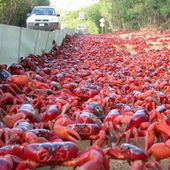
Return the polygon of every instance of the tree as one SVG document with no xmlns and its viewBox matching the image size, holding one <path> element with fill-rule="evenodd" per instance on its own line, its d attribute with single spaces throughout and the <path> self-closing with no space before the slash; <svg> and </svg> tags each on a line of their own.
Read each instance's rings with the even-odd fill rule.
<svg viewBox="0 0 170 170">
<path fill-rule="evenodd" d="M 3 23 L 8 24 L 10 24 L 10 20 L 11 21 L 13 16 L 14 16 L 17 9 L 20 4 L 23 3 L 23 0 L 11 0 L 7 1 L 3 1 L 3 9 L 2 9 L 4 17 L 3 15 Z"/>
<path fill-rule="evenodd" d="M 88 27 L 89 32 L 94 33 L 100 33 L 99 20 L 102 16 L 105 20 L 105 30 L 107 31 L 122 30 L 126 30 L 137 29 L 148 25 L 152 25 L 157 27 L 161 27 L 165 29 L 170 28 L 170 0 L 100 0 L 100 2 L 89 7 L 80 9 L 80 10 L 70 12 L 64 17 L 62 22 L 64 26 L 72 28 L 76 28 L 79 23 L 80 25 L 79 12 L 83 10 L 85 14 L 85 18 L 83 21 Z M 9 24 L 19 26 L 25 26 L 26 14 L 31 12 L 32 7 L 37 6 L 44 6 L 49 5 L 49 0 L 0 0 L 0 22 L 5 24 Z"/>
<path fill-rule="evenodd" d="M 170 27 L 170 7 L 169 3 L 170 5 L 170 0 L 164 0 L 164 2 L 161 2 L 160 9 L 160 13 L 161 15 L 160 20 L 161 28 L 165 29 L 169 29 Z"/>
<path fill-rule="evenodd" d="M 102 16 L 104 16 L 109 25 L 109 27 L 113 30 L 117 29 L 119 30 L 136 29 L 144 26 L 151 25 L 159 27 L 161 25 L 166 24 L 167 28 L 169 28 L 170 22 L 170 0 L 120 0 L 100 0 L 101 7 L 100 9 Z"/>
<path fill-rule="evenodd" d="M 35 4 L 38 6 L 49 6 L 50 3 L 49 0 L 35 0 Z"/>
<path fill-rule="evenodd" d="M 27 14 L 30 13 L 34 5 L 34 2 L 29 0 L 24 0 L 24 2 L 18 6 L 18 8 L 15 14 L 14 18 L 10 23 L 11 25 L 15 25 L 19 26 L 24 27 L 26 26 L 26 22 Z"/>
<path fill-rule="evenodd" d="M 1 23 L 6 24 L 20 26 L 25 26 L 26 16 L 27 13 L 31 12 L 32 7 L 37 6 L 42 6 L 49 5 L 49 0 L 0 0 L 0 10 L 1 14 L 0 15 L 0 19 Z"/>
<path fill-rule="evenodd" d="M 100 28 L 99 25 L 99 19 L 101 18 L 101 14 L 99 10 L 100 8 L 99 4 L 95 4 L 91 6 L 86 8 L 82 8 L 79 10 L 70 12 L 64 17 L 62 21 L 64 26 L 67 27 L 72 28 L 76 28 L 79 24 L 85 24 L 87 26 L 88 32 L 92 33 L 96 33 L 96 34 L 98 33 Z M 83 11 L 85 15 L 85 19 L 81 22 L 79 18 L 79 13 L 81 12 Z"/>
</svg>

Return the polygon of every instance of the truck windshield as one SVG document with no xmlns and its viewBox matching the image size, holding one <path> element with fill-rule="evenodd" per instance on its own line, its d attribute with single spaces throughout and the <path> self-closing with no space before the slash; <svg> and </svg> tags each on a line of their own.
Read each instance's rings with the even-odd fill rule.
<svg viewBox="0 0 170 170">
<path fill-rule="evenodd" d="M 55 11 L 53 10 L 55 9 L 49 8 L 34 8 L 31 13 L 32 16 L 32 14 L 37 15 L 56 15 Z"/>
</svg>

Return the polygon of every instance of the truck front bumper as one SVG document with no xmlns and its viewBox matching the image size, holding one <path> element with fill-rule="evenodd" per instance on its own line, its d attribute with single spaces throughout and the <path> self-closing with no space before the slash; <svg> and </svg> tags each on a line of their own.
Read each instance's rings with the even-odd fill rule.
<svg viewBox="0 0 170 170">
<path fill-rule="evenodd" d="M 29 23 L 27 24 L 27 28 L 32 29 L 41 30 L 48 31 L 52 31 L 58 29 L 60 29 L 60 24 L 57 22 L 53 23 L 55 22 L 41 23 L 37 23 L 39 22 L 35 23 Z"/>
</svg>

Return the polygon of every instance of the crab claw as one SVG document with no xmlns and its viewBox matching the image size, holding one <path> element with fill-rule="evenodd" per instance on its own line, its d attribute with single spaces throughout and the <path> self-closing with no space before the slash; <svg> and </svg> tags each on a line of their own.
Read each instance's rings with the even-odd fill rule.
<svg viewBox="0 0 170 170">
<path fill-rule="evenodd" d="M 117 146 L 113 148 L 106 148 L 104 152 L 104 153 L 109 155 L 110 156 L 112 157 L 110 158 L 121 160 L 126 160 L 134 162 L 134 161 L 139 160 L 146 161 L 147 159 L 147 155 L 139 148 L 134 145 L 126 143 L 122 143 L 124 144 L 121 144 L 121 146 Z"/>
<path fill-rule="evenodd" d="M 161 161 L 159 160 L 165 159 L 170 157 L 170 140 L 169 138 L 166 142 L 162 142 L 153 144 L 149 149 L 147 153 L 148 156 L 152 156 L 151 155 L 155 158 L 156 161 Z"/>
<path fill-rule="evenodd" d="M 75 131 L 68 128 L 67 127 L 56 124 L 54 126 L 54 134 L 58 136 L 59 137 L 61 137 L 63 139 L 69 140 L 73 142 L 79 142 L 77 141 L 81 139 L 78 133 Z"/>
</svg>

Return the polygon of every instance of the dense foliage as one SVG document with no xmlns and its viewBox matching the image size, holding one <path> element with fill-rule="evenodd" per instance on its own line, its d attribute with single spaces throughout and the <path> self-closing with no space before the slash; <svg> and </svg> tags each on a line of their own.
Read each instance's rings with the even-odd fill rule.
<svg viewBox="0 0 170 170">
<path fill-rule="evenodd" d="M 63 25 L 63 26 L 71 28 L 75 28 L 79 25 L 81 24 L 85 24 L 87 27 L 89 32 L 92 33 L 98 33 L 100 30 L 99 26 L 97 25 L 99 25 L 99 21 L 102 16 L 101 15 L 100 8 L 100 4 L 96 4 L 89 7 L 85 8 L 78 9 L 80 10 L 70 12 L 64 16 L 62 21 Z M 80 14 L 82 11 L 85 15 L 85 18 L 82 20 L 80 20 L 79 16 L 79 12 Z"/>
<path fill-rule="evenodd" d="M 123 30 L 140 28 L 145 26 L 152 25 L 152 26 L 168 28 L 168 22 L 170 27 L 170 19 L 169 21 L 170 15 L 170 4 L 170 0 L 119 0 L 100 0 L 102 5 L 101 6 L 101 11 L 103 15 L 109 22 L 109 26 L 113 29 L 119 29 Z"/>
<path fill-rule="evenodd" d="M 79 12 L 82 11 L 84 12 L 86 17 L 83 21 L 83 23 L 87 25 L 88 27 L 89 32 L 96 33 L 101 32 L 101 30 L 99 20 L 100 17 L 104 17 L 106 21 L 104 31 L 107 32 L 117 30 L 127 30 L 138 29 L 142 27 L 151 26 L 158 27 L 162 29 L 166 29 L 170 28 L 170 0 L 100 0 L 100 3 L 87 8 L 84 8 L 80 10 L 72 12 L 67 14 L 63 21 L 66 26 L 71 27 L 76 27 L 78 23 L 79 25 L 80 23 L 79 16 Z M 88 26 L 90 23 L 90 27 Z"/>
<path fill-rule="evenodd" d="M 0 23 L 12 25 L 21 26 L 25 26 L 25 22 L 27 17 L 27 13 L 30 13 L 33 6 L 40 5 L 49 5 L 49 0 L 0 0 Z"/>
<path fill-rule="evenodd" d="M 65 15 L 61 14 L 62 18 L 62 26 L 65 27 L 76 28 L 80 24 L 84 24 L 87 26 L 88 32 L 93 33 L 101 33 L 100 23 L 99 21 L 102 16 L 105 20 L 104 32 L 109 32 L 117 30 L 131 30 L 138 29 L 143 27 L 150 26 L 158 27 L 162 29 L 166 29 L 170 28 L 170 0 L 100 0 L 99 3 L 92 5 L 92 6 L 80 9 L 79 10 L 70 12 Z M 21 26 L 25 26 L 26 14 L 30 12 L 32 7 L 36 5 L 49 5 L 49 0 L 0 0 L 0 23 Z M 84 11 L 85 15 L 85 19 L 80 21 L 79 17 L 79 13 Z"/>
</svg>

